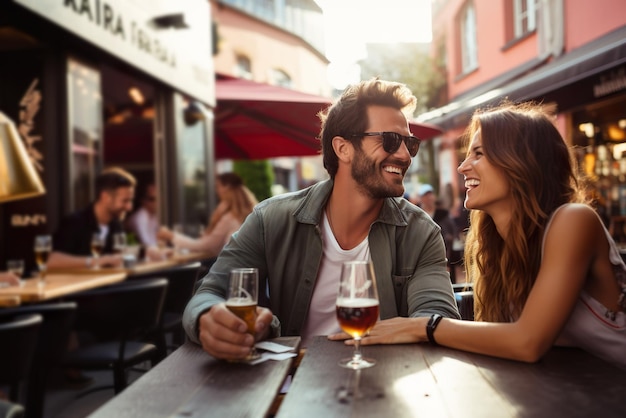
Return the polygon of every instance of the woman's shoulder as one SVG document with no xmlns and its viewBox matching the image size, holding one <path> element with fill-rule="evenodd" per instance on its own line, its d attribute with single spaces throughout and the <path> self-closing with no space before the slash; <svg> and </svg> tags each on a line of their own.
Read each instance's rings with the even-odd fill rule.
<svg viewBox="0 0 626 418">
<path fill-rule="evenodd" d="M 569 203 L 561 206 L 554 211 L 546 229 L 553 230 L 558 230 L 559 235 L 568 231 L 567 236 L 571 233 L 577 234 L 578 233 L 582 234 L 586 231 L 592 232 L 593 231 L 598 232 L 604 229 L 603 224 L 598 214 L 592 206 L 582 203 Z"/>
</svg>

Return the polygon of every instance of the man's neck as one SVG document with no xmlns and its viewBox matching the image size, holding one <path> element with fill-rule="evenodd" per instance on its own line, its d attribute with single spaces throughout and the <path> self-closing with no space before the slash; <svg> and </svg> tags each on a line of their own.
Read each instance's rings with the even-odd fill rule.
<svg viewBox="0 0 626 418">
<path fill-rule="evenodd" d="M 99 225 L 107 225 L 111 222 L 112 218 L 111 216 L 106 209 L 100 202 L 96 202 L 93 206 L 94 213 L 96 220 Z"/>
<path fill-rule="evenodd" d="M 365 195 L 352 186 L 348 187 L 340 182 L 335 182 L 334 186 L 326 206 L 326 214 L 329 220 L 335 238 L 343 250 L 353 249 L 368 236 L 371 224 L 376 220 L 384 203 L 384 199 L 373 199 Z"/>
</svg>

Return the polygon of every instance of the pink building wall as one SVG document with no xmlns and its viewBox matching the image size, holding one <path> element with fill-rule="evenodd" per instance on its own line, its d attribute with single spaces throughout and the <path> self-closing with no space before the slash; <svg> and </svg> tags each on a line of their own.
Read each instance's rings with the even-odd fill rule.
<svg viewBox="0 0 626 418">
<path fill-rule="evenodd" d="M 218 6 L 215 2 L 211 2 L 213 18 L 218 25 L 219 43 L 219 52 L 214 58 L 215 69 L 217 73 L 234 75 L 236 64 L 236 58 L 238 54 L 245 55 L 252 61 L 252 80 L 259 82 L 271 83 L 271 69 L 280 69 L 291 77 L 292 88 L 299 91 L 329 97 L 331 96 L 331 87 L 327 78 L 327 72 L 328 60 L 320 53 L 300 38 L 274 26 L 225 6 Z"/>
</svg>

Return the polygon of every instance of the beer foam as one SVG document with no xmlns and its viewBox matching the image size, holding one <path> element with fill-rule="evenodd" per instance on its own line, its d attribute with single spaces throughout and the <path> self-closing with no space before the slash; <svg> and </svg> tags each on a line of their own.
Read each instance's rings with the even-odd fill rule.
<svg viewBox="0 0 626 418">
<path fill-rule="evenodd" d="M 378 306 L 380 302 L 376 299 L 366 298 L 338 298 L 337 302 L 337 306 L 351 308 L 363 308 L 367 307 Z"/>
<path fill-rule="evenodd" d="M 230 298 L 226 301 L 226 305 L 231 306 L 249 306 L 257 303 L 251 298 L 241 297 L 236 297 L 234 298 Z"/>
</svg>

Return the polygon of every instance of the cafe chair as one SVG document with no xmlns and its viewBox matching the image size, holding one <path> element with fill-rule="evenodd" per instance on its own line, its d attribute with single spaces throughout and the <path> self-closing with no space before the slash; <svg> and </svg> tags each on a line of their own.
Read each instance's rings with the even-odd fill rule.
<svg viewBox="0 0 626 418">
<path fill-rule="evenodd" d="M 466 291 L 459 291 L 454 293 L 458 309 L 462 319 L 467 320 L 474 321 L 474 299 L 472 290 L 468 290 Z"/>
<path fill-rule="evenodd" d="M 22 405 L 17 404 L 7 401 L 0 399 L 0 418 L 20 418 L 24 417 L 24 409 Z"/>
<path fill-rule="evenodd" d="M 0 321 L 4 318 L 9 318 L 27 314 L 38 314 L 42 316 L 42 321 L 29 375 L 27 380 L 25 401 L 26 409 L 26 418 L 41 418 L 44 414 L 45 392 L 49 373 L 54 367 L 59 365 L 67 349 L 71 330 L 73 325 L 77 306 L 75 302 L 52 303 L 25 305 L 13 308 L 9 308 L 0 310 Z"/>
<path fill-rule="evenodd" d="M 42 321 L 42 316 L 38 314 L 31 314 L 10 318 L 7 317 L 0 319 L 0 386 L 9 386 L 9 401 L 18 402 L 21 384 L 28 378 Z"/>
<path fill-rule="evenodd" d="M 175 348 L 183 344 L 185 340 L 185 334 L 182 324 L 182 318 L 185 307 L 193 295 L 199 269 L 202 265 L 198 262 L 190 264 L 171 270 L 165 275 L 169 283 L 164 304 L 162 319 L 159 328 L 159 345 L 162 358 L 166 356 L 168 347 L 166 341 L 167 334 L 171 334 L 172 348 Z"/>
<path fill-rule="evenodd" d="M 155 365 L 158 352 L 156 345 L 137 339 L 148 330 L 153 329 L 159 324 L 168 283 L 164 277 L 137 281 L 130 281 L 77 294 L 70 297 L 78 304 L 75 326 L 76 332 L 87 332 L 94 336 L 95 342 L 83 345 L 67 353 L 63 361 L 64 367 L 86 370 L 113 370 L 113 388 L 116 395 L 127 387 L 127 370 L 147 361 Z M 96 390 L 109 388 L 111 386 L 91 388 L 77 396 L 81 397 Z"/>
<path fill-rule="evenodd" d="M 181 266 L 169 268 L 158 273 L 159 277 L 164 277 L 168 279 L 168 286 L 164 303 L 162 317 L 160 322 L 156 329 L 151 333 L 151 338 L 154 340 L 159 352 L 158 357 L 159 362 L 167 356 L 168 349 L 174 349 L 183 344 L 185 339 L 185 334 L 182 325 L 182 318 L 183 312 L 186 306 L 193 294 L 199 271 L 202 270 L 200 261 Z M 133 281 L 144 279 L 150 275 L 137 276 L 130 277 Z M 171 335 L 171 340 L 172 344 L 167 345 L 167 335 Z"/>
</svg>

